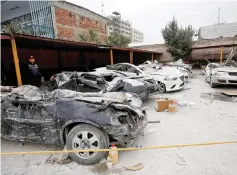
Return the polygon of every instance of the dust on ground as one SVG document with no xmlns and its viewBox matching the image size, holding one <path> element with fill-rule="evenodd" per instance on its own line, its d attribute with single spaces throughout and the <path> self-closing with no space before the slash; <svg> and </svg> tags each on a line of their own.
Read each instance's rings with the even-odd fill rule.
<svg viewBox="0 0 237 175">
<path fill-rule="evenodd" d="M 212 89 L 209 84 L 204 81 L 204 77 L 197 72 L 196 77 L 186 84 L 185 90 L 177 92 L 161 94 L 150 97 L 144 104 L 147 109 L 148 119 L 152 121 L 159 120 L 160 123 L 150 123 L 145 130 L 144 135 L 139 136 L 133 146 L 138 147 L 164 145 L 185 144 L 209 142 L 232 141 L 237 140 L 237 116 L 236 103 L 216 100 L 212 102 L 208 99 L 204 99 L 200 97 L 201 93 L 218 92 L 229 90 L 236 90 L 236 87 L 220 87 Z M 138 175 L 142 174 L 153 175 L 171 175 L 175 174 L 186 175 L 200 175 L 204 174 L 213 175 L 230 175 L 237 174 L 237 144 L 230 144 L 226 145 L 219 145 L 195 147 L 164 149 L 133 151 L 119 152 L 119 163 L 113 166 L 113 170 L 109 171 L 102 165 L 83 166 L 73 162 L 64 165 L 52 164 L 46 162 L 50 155 L 28 155 L 6 156 L 1 156 L 1 171 L 2 175 L 51 175 L 82 174 L 94 175 L 99 174 L 109 174 L 107 175 L 123 174 L 127 175 L 134 174 Z M 161 112 L 159 113 L 155 111 L 153 98 L 158 97 L 169 97 L 175 99 L 193 103 L 185 107 L 177 107 L 177 112 L 173 113 Z M 1 146 L 2 152 L 21 151 L 59 150 L 61 148 L 36 144 L 25 143 L 24 147 L 16 141 L 8 141 L 2 139 Z M 131 166 L 142 162 L 144 168 L 135 172 L 124 170 L 122 166 Z M 57 157 L 57 155 L 53 155 L 52 158 Z"/>
</svg>

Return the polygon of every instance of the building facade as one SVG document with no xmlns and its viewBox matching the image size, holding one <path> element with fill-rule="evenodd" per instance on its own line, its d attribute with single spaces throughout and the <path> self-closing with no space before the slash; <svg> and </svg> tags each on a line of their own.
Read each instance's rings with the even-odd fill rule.
<svg viewBox="0 0 237 175">
<path fill-rule="evenodd" d="M 44 0 L 40 1 L 28 0 L 30 1 L 5 1 L 1 2 L 1 24 L 5 24 L 11 21 L 18 25 L 19 24 L 23 28 L 33 35 L 47 37 L 52 38 L 56 37 L 55 36 L 53 25 L 52 10 L 52 5 L 51 1 L 46 1 L 48 0 L 42 1 Z"/>
<path fill-rule="evenodd" d="M 111 35 L 112 32 L 117 32 L 131 39 L 131 42 L 143 42 L 144 40 L 143 33 L 136 29 L 132 28 L 132 23 L 127 20 L 123 20 L 121 17 L 121 14 L 118 12 L 113 12 L 112 15 L 108 16 L 108 35 Z"/>
<path fill-rule="evenodd" d="M 144 38 L 143 33 L 136 29 L 132 28 L 132 43 L 143 42 L 144 40 Z"/>
<path fill-rule="evenodd" d="M 107 18 L 104 17 L 85 8 L 76 5 L 66 1 L 57 1 L 43 0 L 39 1 L 31 0 L 26 1 L 6 1 L 2 2 L 1 6 L 2 10 L 2 19 L 1 23 L 5 23 L 9 21 L 13 21 L 18 24 L 30 30 L 33 35 L 47 37 L 52 38 L 56 38 L 70 40 L 79 40 L 79 35 L 85 35 L 90 31 L 88 30 L 93 30 L 98 33 L 99 37 L 101 41 L 107 42 Z"/>
<path fill-rule="evenodd" d="M 235 23 L 227 23 L 215 25 L 208 26 L 202 27 L 199 30 L 199 39 L 215 39 L 221 37 L 233 37 L 237 35 L 237 22 L 233 22 Z"/>
</svg>

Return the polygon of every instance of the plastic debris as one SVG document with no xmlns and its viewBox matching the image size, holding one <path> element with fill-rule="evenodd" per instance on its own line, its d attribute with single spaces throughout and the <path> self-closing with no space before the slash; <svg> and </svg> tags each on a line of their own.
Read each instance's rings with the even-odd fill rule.
<svg viewBox="0 0 237 175">
<path fill-rule="evenodd" d="M 135 166 L 123 167 L 124 168 L 127 170 L 136 171 L 142 169 L 144 168 L 142 167 L 144 167 L 142 163 L 138 163 L 140 164 L 133 165 Z"/>
<path fill-rule="evenodd" d="M 114 145 L 116 144 L 112 144 L 112 147 L 111 145 L 109 153 L 109 157 L 111 160 L 112 164 L 114 164 L 118 163 L 118 151 L 116 149 L 118 148 Z"/>
<path fill-rule="evenodd" d="M 188 104 L 188 102 L 186 101 L 179 101 L 178 104 L 178 106 L 182 107 L 186 107 Z"/>
<path fill-rule="evenodd" d="M 152 128 L 153 129 L 148 129 L 148 131 L 144 134 L 147 135 L 157 132 L 156 131 L 156 129 Z"/>
<path fill-rule="evenodd" d="M 104 158 L 100 160 L 99 163 L 102 164 L 106 163 L 108 161 Z"/>
<path fill-rule="evenodd" d="M 156 121 L 148 121 L 148 123 L 160 123 L 160 121 L 158 120 Z"/>
<path fill-rule="evenodd" d="M 111 170 L 112 168 L 112 161 L 110 157 L 107 158 L 107 163 L 106 164 L 108 169 Z"/>
</svg>

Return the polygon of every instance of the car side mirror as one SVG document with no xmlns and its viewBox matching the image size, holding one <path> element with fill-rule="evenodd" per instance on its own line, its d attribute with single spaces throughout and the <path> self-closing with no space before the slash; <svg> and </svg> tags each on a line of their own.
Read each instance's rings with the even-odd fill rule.
<svg viewBox="0 0 237 175">
<path fill-rule="evenodd" d="M 98 84 L 105 84 L 105 83 L 102 78 L 96 78 L 97 85 Z"/>
</svg>

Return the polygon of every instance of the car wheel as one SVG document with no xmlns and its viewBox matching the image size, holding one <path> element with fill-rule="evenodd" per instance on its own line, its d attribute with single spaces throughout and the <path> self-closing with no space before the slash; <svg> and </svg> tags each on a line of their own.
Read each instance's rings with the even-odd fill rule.
<svg viewBox="0 0 237 175">
<path fill-rule="evenodd" d="M 164 93 L 166 91 L 165 84 L 161 82 L 158 82 L 158 87 L 157 91 L 160 93 Z"/>
<path fill-rule="evenodd" d="M 212 77 L 210 75 L 210 84 L 211 88 L 215 88 L 216 86 L 216 84 L 212 82 Z"/>
<path fill-rule="evenodd" d="M 70 150 L 76 150 L 97 149 L 103 149 L 108 148 L 109 143 L 108 143 L 106 135 L 108 133 L 106 133 L 95 127 L 91 125 L 85 124 L 79 124 L 72 129 L 67 136 L 67 149 Z M 96 152 L 90 151 L 92 152 L 75 152 L 69 153 L 69 155 L 72 159 L 80 164 L 87 165 L 91 165 L 97 163 L 103 158 L 107 155 L 107 152 Z"/>
</svg>

